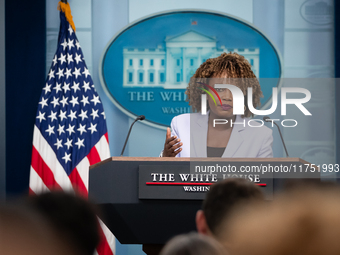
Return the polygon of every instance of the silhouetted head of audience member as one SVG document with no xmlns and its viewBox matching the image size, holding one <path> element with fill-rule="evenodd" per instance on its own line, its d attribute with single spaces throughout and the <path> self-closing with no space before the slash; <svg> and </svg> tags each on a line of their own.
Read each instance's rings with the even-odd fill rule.
<svg viewBox="0 0 340 255">
<path fill-rule="evenodd" d="M 20 205 L 9 204 L 0 207 L 0 253 L 3 255 L 47 255 L 45 254 L 54 255 L 58 255 L 62 254 L 69 255 L 78 255 L 74 251 L 72 247 L 69 246 L 51 229 L 49 224 L 36 212 L 30 208 Z"/>
<path fill-rule="evenodd" d="M 50 192 L 35 196 L 29 197 L 29 205 L 40 213 L 44 217 L 45 217 L 57 234 L 76 249 L 80 254 L 93 255 L 95 249 L 99 242 L 99 225 L 94 206 L 89 201 L 74 195 L 62 192 Z"/>
<path fill-rule="evenodd" d="M 340 193 L 339 188 L 332 187 L 308 185 L 299 189 L 295 188 L 278 197 L 269 205 L 265 207 L 252 208 L 252 210 L 245 210 L 236 214 L 229 218 L 229 222 L 225 222 L 228 226 L 225 230 L 224 236 L 222 244 L 234 255 L 286 255 L 290 254 L 321 255 L 325 254 L 330 255 L 340 254 L 340 244 L 339 240 L 340 232 Z"/>
<path fill-rule="evenodd" d="M 222 255 L 227 254 L 222 247 L 217 241 L 210 237 L 205 235 L 201 235 L 196 233 L 190 233 L 188 234 L 179 235 L 173 238 L 165 245 L 160 254 L 161 255 Z"/>
<path fill-rule="evenodd" d="M 217 237 L 221 223 L 225 218 L 229 217 L 230 213 L 239 205 L 243 203 L 247 203 L 255 201 L 264 201 L 264 196 L 260 188 L 253 183 L 245 179 L 237 178 L 239 179 L 226 179 L 218 182 L 212 185 L 203 203 L 202 210 L 199 210 L 196 215 L 196 223 L 197 231 L 202 234 L 211 235 Z"/>
</svg>

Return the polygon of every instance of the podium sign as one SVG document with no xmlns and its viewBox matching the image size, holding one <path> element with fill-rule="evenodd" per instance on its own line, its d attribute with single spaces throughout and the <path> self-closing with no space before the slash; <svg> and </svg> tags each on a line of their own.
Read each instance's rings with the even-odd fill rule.
<svg viewBox="0 0 340 255">
<path fill-rule="evenodd" d="M 139 165 L 139 180 L 138 199 L 158 199 L 181 200 L 203 200 L 211 185 L 220 180 L 232 177 L 226 174 L 210 173 L 196 173 L 190 170 L 191 168 L 186 164 L 185 164 L 174 167 L 171 165 Z M 240 178 L 251 179 L 256 182 L 255 184 L 260 186 L 266 197 L 266 199 L 272 199 L 273 187 L 273 179 L 262 179 L 260 183 L 260 178 L 253 175 L 245 174 L 237 176 Z"/>
</svg>

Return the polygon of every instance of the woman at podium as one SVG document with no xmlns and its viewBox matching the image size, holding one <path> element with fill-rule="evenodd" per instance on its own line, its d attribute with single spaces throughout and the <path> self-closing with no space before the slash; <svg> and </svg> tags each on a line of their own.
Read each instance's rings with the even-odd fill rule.
<svg viewBox="0 0 340 255">
<path fill-rule="evenodd" d="M 166 157 L 248 157 L 257 158 L 273 157 L 272 146 L 273 139 L 271 130 L 259 122 L 249 119 L 253 114 L 250 111 L 247 102 L 247 89 L 252 87 L 252 103 L 255 108 L 260 105 L 260 98 L 263 96 L 260 85 L 253 72 L 250 63 L 242 56 L 236 53 L 223 53 L 218 57 L 209 59 L 200 66 L 190 80 L 186 93 L 191 108 L 194 113 L 180 115 L 173 118 L 171 124 L 171 130 L 167 129 L 165 144 L 161 156 Z M 244 115 L 233 115 L 233 108 L 236 98 L 229 89 L 223 88 L 216 88 L 216 84 L 230 84 L 236 87 L 242 91 L 244 98 L 237 97 L 237 100 L 243 100 L 244 104 Z M 205 97 L 209 103 L 206 104 Z M 203 109 L 207 109 L 206 114 Z"/>
</svg>

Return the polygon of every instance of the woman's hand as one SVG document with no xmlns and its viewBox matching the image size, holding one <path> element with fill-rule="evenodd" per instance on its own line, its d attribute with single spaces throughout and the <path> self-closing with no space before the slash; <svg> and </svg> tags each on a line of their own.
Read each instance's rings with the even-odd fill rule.
<svg viewBox="0 0 340 255">
<path fill-rule="evenodd" d="M 181 150 L 182 152 L 182 148 L 180 148 L 183 144 L 184 143 L 179 143 L 180 141 L 180 139 L 176 137 L 178 136 L 172 136 L 171 138 L 171 133 L 170 128 L 167 128 L 166 138 L 164 146 L 163 155 L 163 157 L 175 157 Z"/>
</svg>

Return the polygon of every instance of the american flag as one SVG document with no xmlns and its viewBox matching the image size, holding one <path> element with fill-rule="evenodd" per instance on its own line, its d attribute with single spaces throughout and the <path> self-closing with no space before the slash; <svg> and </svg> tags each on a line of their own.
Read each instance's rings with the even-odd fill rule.
<svg viewBox="0 0 340 255">
<path fill-rule="evenodd" d="M 89 71 L 85 63 L 82 51 L 74 31 L 70 23 L 73 25 L 73 21 L 64 13 L 63 8 L 69 8 L 69 4 L 59 3 L 61 5 L 60 18 L 61 22 L 59 34 L 57 50 L 52 62 L 45 85 L 40 98 L 34 128 L 32 156 L 29 187 L 31 195 L 56 189 L 61 189 L 67 191 L 74 191 L 83 195 L 88 196 L 88 186 L 89 166 L 110 157 L 108 138 L 105 115 L 101 101 L 96 91 Z M 102 240 L 97 250 L 98 255 L 113 254 L 115 241 L 112 234 L 100 220 Z"/>
</svg>

